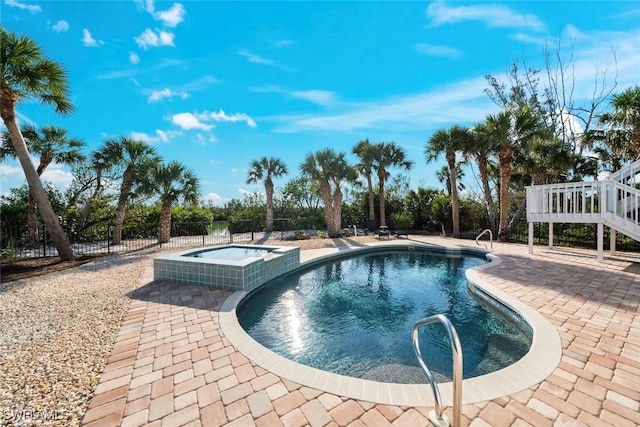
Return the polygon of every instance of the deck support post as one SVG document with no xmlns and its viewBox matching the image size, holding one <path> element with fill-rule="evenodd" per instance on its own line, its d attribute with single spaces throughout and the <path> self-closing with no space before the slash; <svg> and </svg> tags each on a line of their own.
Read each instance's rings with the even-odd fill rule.
<svg viewBox="0 0 640 427">
<path fill-rule="evenodd" d="M 616 230 L 612 228 L 610 228 L 610 253 L 612 256 L 615 255 L 616 249 Z"/>
<path fill-rule="evenodd" d="M 604 235 L 604 226 L 602 222 L 597 223 L 597 261 L 599 262 L 603 262 L 603 247 L 604 247 L 603 243 Z"/>
<path fill-rule="evenodd" d="M 553 222 L 549 222 L 548 240 L 548 244 L 549 248 L 552 248 L 553 246 L 554 233 L 553 226 L 554 223 Z"/>
<path fill-rule="evenodd" d="M 534 222 L 530 221 L 528 223 L 528 242 L 529 254 L 533 254 L 533 250 L 534 230 Z"/>
</svg>

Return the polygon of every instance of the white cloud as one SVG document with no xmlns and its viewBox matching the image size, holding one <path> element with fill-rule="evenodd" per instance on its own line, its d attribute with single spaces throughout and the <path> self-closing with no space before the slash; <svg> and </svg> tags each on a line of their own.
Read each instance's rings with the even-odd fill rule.
<svg viewBox="0 0 640 427">
<path fill-rule="evenodd" d="M 155 32 L 152 30 L 147 28 L 140 36 L 134 38 L 138 46 L 146 50 L 150 47 L 169 46 L 174 46 L 174 39 L 175 35 L 173 33 L 160 30 L 156 29 Z"/>
<path fill-rule="evenodd" d="M 333 104 L 337 101 L 336 96 L 334 92 L 321 90 L 307 90 L 305 91 L 292 91 L 287 94 L 291 97 L 294 98 L 302 99 L 319 105 L 326 106 Z"/>
<path fill-rule="evenodd" d="M 16 0 L 5 0 L 5 4 L 11 7 L 15 7 L 20 9 L 29 11 L 32 14 L 34 14 L 42 11 L 41 7 L 37 5 L 28 5 L 24 3 L 21 3 Z"/>
<path fill-rule="evenodd" d="M 311 130 L 360 131 L 376 129 L 391 131 L 410 131 L 436 126 L 448 126 L 452 123 L 474 123 L 482 120 L 497 108 L 481 90 L 487 85 L 483 76 L 446 86 L 435 88 L 434 90 L 400 98 L 387 98 L 367 103 L 345 104 L 342 112 L 323 115 L 305 115 L 274 117 L 264 119 L 282 122 L 282 126 L 275 129 L 279 132 L 293 133 Z"/>
<path fill-rule="evenodd" d="M 163 22 L 166 26 L 170 27 L 174 27 L 183 21 L 186 13 L 184 8 L 182 4 L 178 3 L 174 3 L 172 7 L 165 11 L 160 11 L 153 14 L 154 18 Z"/>
<path fill-rule="evenodd" d="M 70 185 L 73 181 L 73 175 L 71 172 L 64 170 L 62 165 L 54 163 L 52 163 L 44 172 L 41 177 L 43 182 L 49 182 L 59 187 L 66 187 Z"/>
<path fill-rule="evenodd" d="M 259 192 L 256 192 L 244 189 L 245 188 L 239 188 L 238 191 L 242 196 L 256 194 Z"/>
<path fill-rule="evenodd" d="M 257 125 L 253 119 L 244 113 L 239 113 L 231 115 L 227 115 L 221 108 L 218 113 L 214 112 L 210 114 L 210 118 L 217 122 L 233 122 L 244 121 L 250 127 L 256 127 Z"/>
<path fill-rule="evenodd" d="M 237 168 L 233 168 L 232 167 L 231 172 L 235 174 L 241 171 Z"/>
<path fill-rule="evenodd" d="M 164 131 L 159 129 L 155 131 L 155 136 L 152 136 L 143 132 L 138 132 L 134 131 L 130 133 L 130 137 L 137 140 L 152 144 L 155 143 L 168 143 L 170 139 L 183 134 L 181 131 Z"/>
<path fill-rule="evenodd" d="M 547 44 L 548 40 L 543 37 L 536 37 L 529 34 L 519 32 L 508 36 L 512 39 L 526 43 L 543 46 Z"/>
<path fill-rule="evenodd" d="M 129 57 L 129 59 L 130 63 L 134 64 L 138 64 L 140 61 L 140 57 L 134 52 L 130 52 Z"/>
<path fill-rule="evenodd" d="M 208 193 L 203 197 L 203 201 L 206 203 L 210 202 L 215 206 L 223 206 L 226 202 L 226 200 L 216 193 L 212 192 L 209 193 Z"/>
<path fill-rule="evenodd" d="M 172 122 L 177 125 L 183 129 L 187 130 L 194 129 L 201 129 L 207 131 L 211 130 L 214 127 L 201 122 L 199 118 L 194 115 L 190 113 L 180 113 L 172 116 Z"/>
<path fill-rule="evenodd" d="M 156 11 L 155 8 L 154 0 L 136 0 L 136 3 L 157 20 L 162 21 L 165 26 L 170 27 L 174 27 L 183 21 L 186 11 L 181 3 L 174 3 L 167 11 Z"/>
<path fill-rule="evenodd" d="M 180 93 L 178 92 L 174 92 L 167 88 L 161 89 L 163 90 L 152 91 L 148 98 L 148 103 L 158 102 L 164 99 L 169 99 L 173 97 L 178 96 L 183 99 L 187 99 L 190 95 L 185 92 Z"/>
<path fill-rule="evenodd" d="M 293 41 L 284 39 L 286 40 L 282 40 L 274 41 L 273 44 L 276 47 L 287 47 L 293 45 Z"/>
<path fill-rule="evenodd" d="M 165 68 L 174 67 L 178 67 L 184 65 L 184 62 L 179 60 L 170 60 L 166 59 L 161 61 L 155 65 L 144 68 L 140 67 L 132 67 L 127 69 L 123 69 L 102 74 L 95 76 L 99 79 L 106 79 L 129 78 L 139 75 L 154 72 Z"/>
<path fill-rule="evenodd" d="M 4 182 L 17 179 L 24 179 L 24 173 L 22 167 L 8 165 L 3 163 L 4 164 L 0 164 L 0 180 Z"/>
<path fill-rule="evenodd" d="M 578 39 L 582 39 L 589 38 L 576 27 L 573 25 L 569 24 L 565 27 L 564 32 L 563 32 L 565 36 L 569 38 L 569 40 L 574 41 Z"/>
<path fill-rule="evenodd" d="M 52 162 L 47 167 L 41 177 L 42 182 L 48 182 L 60 187 L 67 187 L 73 181 L 73 177 L 72 173 L 64 169 L 66 167 L 60 163 Z M 0 177 L 2 182 L 14 182 L 18 181 L 17 185 L 22 185 L 22 181 L 25 180 L 25 176 L 22 167 L 4 163 L 0 165 Z M 39 159 L 35 159 L 32 155 L 31 160 L 36 166 L 39 162 Z M 16 160 L 11 162 L 19 165 Z"/>
<path fill-rule="evenodd" d="M 256 93 L 281 93 L 289 97 L 304 100 L 323 106 L 327 106 L 335 104 L 338 100 L 338 96 L 335 92 L 315 89 L 307 90 L 293 90 L 275 85 L 266 85 L 259 87 L 251 87 L 250 90 Z"/>
<path fill-rule="evenodd" d="M 253 63 L 267 65 L 275 65 L 275 61 L 273 60 L 264 58 L 247 50 L 244 49 L 240 51 L 239 52 L 240 55 L 246 57 L 248 61 Z"/>
<path fill-rule="evenodd" d="M 64 20 L 59 20 L 57 23 L 52 26 L 53 31 L 58 32 L 56 33 L 64 32 L 69 30 L 69 24 Z"/>
<path fill-rule="evenodd" d="M 506 6 L 494 4 L 478 4 L 470 6 L 462 6 L 450 7 L 443 1 L 435 1 L 430 4 L 427 9 L 427 14 L 432 20 L 432 24 L 435 26 L 446 24 L 453 24 L 468 21 L 476 21 L 483 22 L 487 27 L 508 28 L 524 28 L 537 31 L 542 31 L 546 28 L 544 24 L 537 16 L 530 14 L 523 15 Z"/>
<path fill-rule="evenodd" d="M 85 28 L 84 30 L 83 28 L 83 34 L 82 41 L 84 46 L 89 47 L 96 47 L 103 44 L 103 41 L 98 41 L 93 38 L 89 30 Z"/>
<path fill-rule="evenodd" d="M 439 45 L 434 45 L 423 43 L 414 45 L 416 51 L 422 54 L 429 56 L 443 57 L 454 58 L 458 58 L 462 56 L 462 52 L 459 50 L 451 47 Z"/>
</svg>

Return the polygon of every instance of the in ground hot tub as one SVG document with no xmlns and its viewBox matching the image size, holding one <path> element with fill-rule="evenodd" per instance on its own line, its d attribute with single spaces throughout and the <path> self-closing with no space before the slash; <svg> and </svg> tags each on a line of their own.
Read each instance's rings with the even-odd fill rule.
<svg viewBox="0 0 640 427">
<path fill-rule="evenodd" d="M 173 282 L 234 290 L 250 291 L 275 278 L 299 267 L 300 263 L 300 247 L 265 246 L 257 245 L 228 245 L 185 251 L 159 257 L 154 259 L 154 280 L 163 280 Z"/>
</svg>

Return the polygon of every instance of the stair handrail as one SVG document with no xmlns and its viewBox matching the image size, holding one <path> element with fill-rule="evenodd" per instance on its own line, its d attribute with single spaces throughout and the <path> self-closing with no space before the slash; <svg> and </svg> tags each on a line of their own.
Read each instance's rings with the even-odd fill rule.
<svg viewBox="0 0 640 427">
<path fill-rule="evenodd" d="M 484 234 L 489 233 L 490 237 L 490 247 L 492 251 L 493 249 L 493 234 L 491 229 L 485 229 L 477 236 L 475 240 L 477 245 L 479 246 L 480 245 L 479 240 Z"/>
<path fill-rule="evenodd" d="M 421 353 L 419 342 L 419 329 L 424 326 L 430 325 L 439 322 L 443 324 L 450 340 L 451 344 L 453 364 L 453 427 L 460 427 L 461 418 L 462 396 L 463 358 L 461 346 L 459 338 L 456 329 L 446 316 L 442 314 L 438 314 L 418 320 L 414 325 L 412 333 L 412 340 L 415 353 L 418 360 L 423 370 L 426 374 L 432 392 L 434 396 L 434 411 L 429 412 L 429 420 L 436 426 L 449 426 L 448 418 L 443 414 L 443 409 L 439 389 L 436 381 L 431 371 L 425 363 Z"/>
<path fill-rule="evenodd" d="M 607 179 L 613 181 L 622 182 L 625 178 L 629 177 L 629 178 L 635 178 L 640 172 L 640 158 L 630 164 L 616 171 L 611 173 Z M 634 179 L 633 179 L 631 183 L 639 183 Z"/>
</svg>

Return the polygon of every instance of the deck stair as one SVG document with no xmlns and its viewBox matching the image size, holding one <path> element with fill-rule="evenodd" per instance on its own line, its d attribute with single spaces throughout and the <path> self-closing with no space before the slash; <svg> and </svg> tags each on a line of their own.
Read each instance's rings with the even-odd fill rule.
<svg viewBox="0 0 640 427">
<path fill-rule="evenodd" d="M 557 222 L 564 223 L 593 223 L 598 224 L 598 260 L 602 261 L 603 237 L 603 227 L 606 226 L 612 229 L 612 252 L 615 251 L 615 232 L 620 232 L 640 242 L 640 160 L 639 160 L 611 174 L 606 180 L 589 182 L 572 182 L 531 186 L 527 186 L 527 219 L 529 223 L 529 253 L 533 252 L 533 222 L 545 222 L 550 224 L 549 230 L 550 236 L 549 241 L 551 246 L 553 241 L 552 224 Z"/>
</svg>

